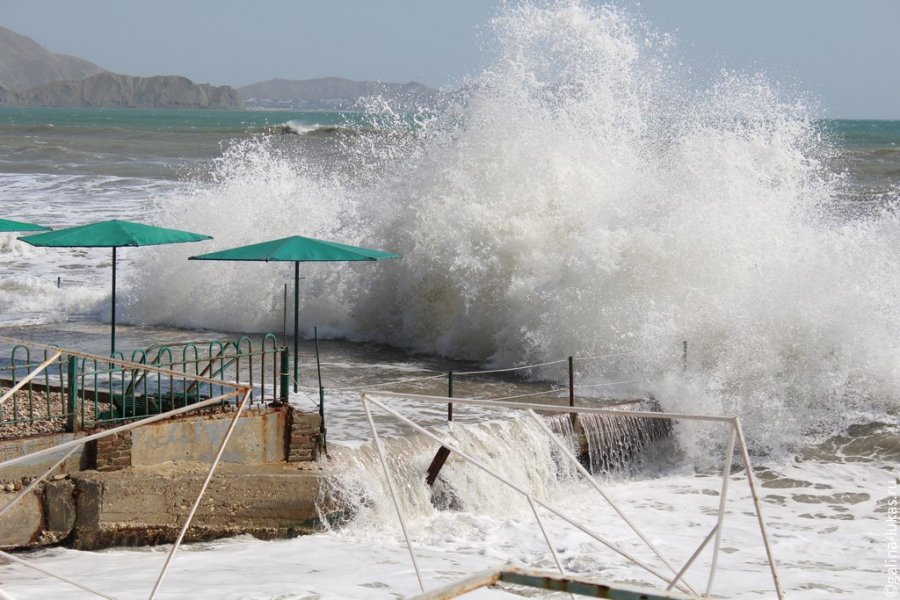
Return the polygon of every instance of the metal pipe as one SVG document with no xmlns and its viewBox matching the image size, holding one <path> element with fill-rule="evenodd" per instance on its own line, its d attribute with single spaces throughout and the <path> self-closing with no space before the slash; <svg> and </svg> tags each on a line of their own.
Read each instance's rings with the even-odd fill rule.
<svg viewBox="0 0 900 600">
<path fill-rule="evenodd" d="M 210 481 L 220 461 L 226 446 L 236 426 L 242 412 L 250 396 L 251 389 L 246 389 L 242 398 L 239 402 L 232 421 L 221 442 L 217 453 L 211 465 L 205 480 L 194 502 L 176 541 L 168 555 L 160 574 L 149 596 L 149 600 L 153 600 L 167 572 L 169 566 L 182 541 L 200 503 L 208 487 Z"/>
<path fill-rule="evenodd" d="M 42 363 L 21 380 L 10 388 L 0 399 L 0 406 L 17 391 L 23 387 L 27 383 L 28 383 L 42 371 L 52 364 L 54 361 L 62 355 L 62 351 L 57 351 L 53 356 Z M 49 385 L 47 385 L 47 389 L 49 389 Z M 30 359 L 27 360 L 30 364 Z"/>
<path fill-rule="evenodd" d="M 609 505 L 624 522 L 673 573 L 677 572 L 672 564 L 637 526 L 604 491 L 597 482 L 593 475 L 583 466 L 577 458 L 555 434 L 550 429 L 541 417 L 533 409 L 527 412 L 562 453 Z M 692 594 L 697 595 L 692 587 L 685 581 L 683 585 L 684 589 Z M 677 582 L 678 578 L 670 584 L 674 586 Z"/>
<path fill-rule="evenodd" d="M 734 418 L 733 422 L 736 433 L 739 440 L 753 502 L 770 569 L 776 593 L 779 600 L 783 600 L 783 594 L 777 572 L 774 558 L 769 541 L 766 526 L 762 515 L 762 511 L 758 496 L 754 482 L 751 463 L 745 440 L 740 423 L 739 418 Z"/>
<path fill-rule="evenodd" d="M 4 506 L 0 511 L 0 517 L 12 508 L 24 497 L 48 477 L 56 468 L 67 460 L 78 448 L 73 447 L 39 477 L 32 479 L 29 485 L 22 489 L 18 495 Z"/>
<path fill-rule="evenodd" d="M 712 561 L 707 585 L 706 594 L 708 597 L 712 592 L 713 584 L 717 568 L 722 533 L 725 514 L 725 507 L 727 498 L 728 486 L 731 470 L 735 440 L 735 428 L 733 424 L 729 429 L 729 435 L 723 468 L 723 479 L 718 512 L 715 541 L 713 548 Z"/>
<path fill-rule="evenodd" d="M 579 407 L 577 412 L 581 413 L 607 415 L 616 417 L 627 416 L 666 420 L 679 419 L 683 418 L 700 421 L 719 422 L 731 422 L 734 417 L 673 413 L 625 410 L 613 410 L 601 408 Z M 572 412 L 570 407 L 547 404 L 538 404 L 509 402 L 501 400 L 481 400 L 473 398 L 465 398 L 455 397 L 454 403 L 478 406 L 511 408 L 516 409 L 532 409 L 545 412 L 556 412 L 565 413 Z M 446 397 L 425 395 L 410 393 L 401 393 L 366 389 L 359 393 L 379 396 L 387 398 L 394 398 L 438 402 L 442 403 L 446 402 Z"/>
<path fill-rule="evenodd" d="M 66 415 L 66 432 L 73 433 L 76 428 L 76 419 L 78 386 L 77 376 L 78 364 L 78 358 L 70 355 L 67 362 L 67 370 Z"/>
<path fill-rule="evenodd" d="M 112 248 L 112 286 L 111 309 L 111 336 L 110 357 L 115 351 L 115 338 L 116 316 L 116 257 L 117 249 L 114 245 Z"/>
<path fill-rule="evenodd" d="M 718 531 L 718 527 L 716 524 L 707 535 L 682 568 L 677 574 L 675 578 L 665 590 L 670 592 L 687 571 L 706 546 L 713 537 L 713 535 Z"/>
<path fill-rule="evenodd" d="M 295 280 L 294 285 L 294 392 L 298 393 L 299 367 L 299 261 L 295 261 L 294 266 L 294 276 Z"/>
<path fill-rule="evenodd" d="M 540 530 L 557 566 L 558 570 L 561 575 L 565 575 L 565 571 L 559 556 L 549 537 L 542 520 L 532 499 L 528 497 L 528 503 L 534 515 Z"/>
<path fill-rule="evenodd" d="M 327 456 L 327 440 L 326 442 L 327 429 L 325 423 L 325 415 L 324 404 L 325 398 L 324 389 L 322 383 L 319 342 L 316 325 L 314 328 L 317 373 L 319 388 L 319 404 L 320 426 L 320 436 L 322 449 Z"/>
<path fill-rule="evenodd" d="M 453 370 L 448 370 L 448 397 L 451 398 L 453 397 Z M 453 404 L 451 401 L 448 405 L 448 422 L 453 422 Z"/>
<path fill-rule="evenodd" d="M 290 353 L 289 349 L 285 346 L 283 346 L 280 351 L 280 357 L 279 400 L 279 404 L 284 404 L 288 403 L 288 388 Z"/>
<path fill-rule="evenodd" d="M 361 398 L 367 413 L 369 401 L 409 426 L 454 452 L 473 465 L 525 497 L 530 498 L 535 502 L 557 516 L 602 544 L 666 583 L 671 583 L 670 579 L 617 545 L 607 540 L 597 533 L 552 506 L 533 496 L 527 491 L 510 480 L 496 473 L 479 461 L 453 444 L 441 439 L 436 435 L 375 399 L 368 397 L 366 393 L 362 391 Z"/>
<path fill-rule="evenodd" d="M 60 576 L 7 552 L 0 550 L 0 556 L 9 561 L 16 563 L 72 585 L 97 596 L 111 600 L 117 600 L 115 596 L 110 596 L 67 578 Z"/>
<path fill-rule="evenodd" d="M 568 366 L 569 388 L 569 406 L 574 408 L 574 374 L 573 357 L 569 355 L 568 360 Z"/>
<path fill-rule="evenodd" d="M 381 440 L 379 436 L 366 398 L 362 395 L 362 402 L 371 430 L 375 447 L 383 469 L 386 480 L 401 527 L 422 593 L 425 589 L 420 570 L 418 566 L 409 535 L 406 527 L 406 523 L 402 513 L 389 468 L 386 459 L 385 454 Z"/>
</svg>

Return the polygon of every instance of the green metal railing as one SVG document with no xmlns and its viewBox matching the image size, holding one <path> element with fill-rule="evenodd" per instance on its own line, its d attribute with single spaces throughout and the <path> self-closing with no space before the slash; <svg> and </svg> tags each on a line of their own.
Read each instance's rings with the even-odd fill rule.
<svg viewBox="0 0 900 600">
<path fill-rule="evenodd" d="M 280 378 L 281 357 L 286 351 L 271 333 L 255 340 L 246 335 L 233 340 L 189 341 L 135 350 L 128 359 L 119 351 L 107 359 L 91 355 L 62 354 L 52 347 L 0 338 L 0 398 L 14 387 L 20 388 L 4 400 L 0 417 L 0 430 L 18 429 L 27 434 L 47 430 L 35 425 L 63 421 L 67 430 L 87 428 L 107 423 L 144 417 L 191 405 L 207 398 L 224 395 L 227 387 L 224 382 L 241 382 L 252 388 L 252 401 L 277 403 L 286 399 L 286 385 Z M 50 361 L 37 375 L 31 373 L 43 363 Z"/>
</svg>

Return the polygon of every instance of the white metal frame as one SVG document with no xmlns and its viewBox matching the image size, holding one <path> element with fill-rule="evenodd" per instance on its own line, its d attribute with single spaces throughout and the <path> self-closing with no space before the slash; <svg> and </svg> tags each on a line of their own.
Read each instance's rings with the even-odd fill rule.
<svg viewBox="0 0 900 600">
<path fill-rule="evenodd" d="M 23 385 L 36 376 L 64 353 L 70 355 L 114 364 L 127 369 L 148 371 L 230 388 L 234 391 L 187 406 L 148 417 L 59 444 L 53 447 L 37 451 L 0 462 L 0 469 L 39 457 L 67 450 L 69 451 L 40 477 L 35 479 L 13 499 L 0 510 L 0 516 L 9 510 L 32 489 L 54 472 L 56 468 L 80 447 L 88 442 L 127 431 L 189 412 L 215 405 L 227 400 L 236 399 L 237 406 L 230 424 L 224 435 L 204 481 L 185 520 L 175 542 L 167 555 L 165 562 L 150 594 L 149 600 L 153 600 L 165 577 L 176 552 L 180 546 L 224 452 L 225 448 L 252 393 L 252 388 L 248 385 L 171 371 L 149 365 L 54 348 L 54 356 L 32 370 L 23 380 L 0 399 L 0 404 Z M 28 561 L 0 550 L 0 557 L 75 586 L 94 595 L 111 600 L 116 598 L 80 583 L 51 572 Z M 9 597 L 7 593 L 0 590 L 1 597 Z"/>
<path fill-rule="evenodd" d="M 445 404 L 449 399 L 445 397 L 378 391 L 362 391 L 360 397 L 371 429 L 376 450 L 386 478 L 421 590 L 425 594 L 425 587 L 394 487 L 385 452 L 371 413 L 370 404 L 375 406 L 455 453 L 460 457 L 522 495 L 528 500 L 561 574 L 565 574 L 535 507 L 536 503 L 667 584 L 666 592 L 677 589 L 694 597 L 708 597 L 712 592 L 718 562 L 735 441 L 739 444 L 749 487 L 775 591 L 779 600 L 784 599 L 752 471 L 752 466 L 739 418 L 629 410 L 613 410 L 606 408 L 573 407 L 466 398 L 452 398 L 454 404 L 505 408 L 528 411 L 555 443 L 562 448 L 564 454 L 581 472 L 604 499 L 649 548 L 674 576 L 665 575 L 552 506 L 533 496 L 458 447 L 448 438 L 439 436 L 391 408 L 375 397 Z M 537 414 L 537 410 L 543 412 L 595 414 L 617 418 L 624 417 L 676 420 L 689 420 L 724 423 L 728 426 L 728 439 L 722 474 L 723 478 L 716 523 L 685 564 L 677 571 L 623 512 L 612 501 L 597 482 L 549 429 Z M 684 581 L 684 575 L 713 538 L 713 558 L 705 593 L 700 595 Z"/>
</svg>

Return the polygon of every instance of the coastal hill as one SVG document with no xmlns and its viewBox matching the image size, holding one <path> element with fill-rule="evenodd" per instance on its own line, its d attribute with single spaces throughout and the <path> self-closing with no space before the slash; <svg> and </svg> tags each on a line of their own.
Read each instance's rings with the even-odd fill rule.
<svg viewBox="0 0 900 600">
<path fill-rule="evenodd" d="M 436 91 L 416 82 L 402 84 L 371 81 L 353 81 L 341 78 L 331 77 L 305 80 L 273 79 L 238 88 L 248 107 L 293 109 L 298 110 L 344 110 L 359 108 L 360 99 L 380 97 L 394 109 L 409 110 L 430 102 L 438 95 Z"/>
<path fill-rule="evenodd" d="M 105 71 L 100 66 L 76 57 L 50 52 L 31 39 L 0 26 L 0 86 L 10 91 L 19 91 L 61 80 L 77 80 Z"/>
<path fill-rule="evenodd" d="M 179 76 L 169 76 L 139 77 L 103 72 L 84 79 L 59 81 L 12 94 L 8 104 L 43 106 L 124 108 L 189 108 L 234 109 L 243 108 L 243 101 L 231 86 L 213 86 L 209 84 L 196 84 L 187 78 Z"/>
<path fill-rule="evenodd" d="M 112 73 L 83 59 L 50 52 L 31 39 L 0 26 L 0 104 L 39 106 L 163 108 L 199 108 L 234 109 L 244 107 L 241 98 L 231 86 L 214 86 L 207 84 L 197 84 L 182 76 L 139 77 Z"/>
<path fill-rule="evenodd" d="M 178 75 L 142 77 L 113 73 L 91 62 L 72 56 L 52 53 L 30 38 L 0 26 L 0 105 L 124 108 L 184 108 L 239 109 L 245 106 L 253 108 L 308 110 L 350 110 L 362 108 L 361 102 L 380 99 L 393 110 L 406 111 L 433 104 L 439 92 L 415 82 L 402 84 L 371 81 L 354 81 L 334 77 L 304 80 L 273 79 L 238 88 L 195 83 Z"/>
</svg>

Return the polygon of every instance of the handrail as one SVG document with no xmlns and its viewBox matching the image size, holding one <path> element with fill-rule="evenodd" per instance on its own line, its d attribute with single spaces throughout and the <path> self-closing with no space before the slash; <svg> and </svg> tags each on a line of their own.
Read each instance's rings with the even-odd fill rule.
<svg viewBox="0 0 900 600">
<path fill-rule="evenodd" d="M 522 495 L 531 503 L 536 503 L 594 539 L 665 582 L 668 586 L 667 591 L 677 587 L 697 596 L 692 589 L 683 582 L 683 576 L 710 541 L 715 537 L 714 552 L 717 556 L 724 517 L 735 441 L 739 445 L 755 513 L 777 597 L 782 600 L 783 594 L 753 475 L 753 469 L 739 417 L 619 410 L 594 409 L 585 407 L 562 407 L 456 398 L 453 402 L 485 406 L 501 406 L 528 411 L 536 418 L 534 410 L 599 414 L 604 414 L 615 417 L 636 416 L 647 418 L 682 419 L 724 423 L 728 426 L 729 440 L 723 466 L 723 481 L 716 523 L 683 567 L 678 571 L 665 560 L 642 533 L 637 534 L 648 545 L 675 575 L 673 579 L 658 572 L 612 542 L 607 541 L 598 534 L 496 472 L 463 450 L 445 434 L 440 436 L 390 408 L 376 397 L 400 399 L 414 401 L 446 403 L 446 397 L 372 391 L 359 393 L 373 434 L 375 449 L 387 477 L 388 484 L 392 485 L 388 463 L 368 404 L 374 405 L 413 429 L 452 451 L 466 461 Z M 415 555 L 410 538 L 406 532 L 399 503 L 395 499 L 395 508 L 400 519 L 409 552 L 415 564 Z M 716 564 L 715 559 L 711 569 L 706 595 L 711 594 Z M 616 508 L 617 512 L 631 525 L 630 521 Z M 599 483 L 593 481 L 594 487 L 600 491 Z M 450 598 L 455 596 L 433 596 L 437 598 Z M 569 453 L 564 453 L 571 460 L 575 458 Z M 544 427 L 545 432 L 553 438 L 548 429 Z M 422 598 L 433 597 L 425 594 Z M 420 577 L 420 587 L 424 588 Z"/>
</svg>

